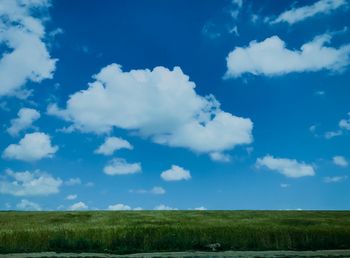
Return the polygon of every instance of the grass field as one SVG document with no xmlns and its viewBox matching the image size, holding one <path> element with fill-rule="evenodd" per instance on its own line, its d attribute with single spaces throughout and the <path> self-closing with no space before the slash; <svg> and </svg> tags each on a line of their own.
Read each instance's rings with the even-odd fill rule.
<svg viewBox="0 0 350 258">
<path fill-rule="evenodd" d="M 48 251 L 65 252 L 104 252 L 121 254 L 142 252 L 179 251 L 196 250 L 200 251 L 247 250 L 316 250 L 337 249 L 350 249 L 350 212 L 343 211 L 183 211 L 90 211 L 86 212 L 0 212 L 0 253 L 27 252 L 44 252 Z"/>
</svg>

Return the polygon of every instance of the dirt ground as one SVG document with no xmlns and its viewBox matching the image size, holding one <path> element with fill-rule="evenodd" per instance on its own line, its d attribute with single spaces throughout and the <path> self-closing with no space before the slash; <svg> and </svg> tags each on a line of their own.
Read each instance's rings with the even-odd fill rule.
<svg viewBox="0 0 350 258">
<path fill-rule="evenodd" d="M 350 257 L 350 250 L 321 250 L 319 251 L 237 251 L 215 252 L 175 252 L 153 253 L 144 253 L 125 255 L 100 254 L 98 253 L 82 253 L 78 254 L 74 253 L 57 253 L 53 252 L 37 253 L 9 254 L 4 254 L 0 255 L 0 257 L 17 258 L 33 258 L 56 257 L 63 257 L 68 258 L 79 257 L 95 257 L 99 258 L 122 257 L 144 257 L 148 258 L 153 257 L 221 257 L 254 258 L 272 258 L 303 257 Z"/>
</svg>

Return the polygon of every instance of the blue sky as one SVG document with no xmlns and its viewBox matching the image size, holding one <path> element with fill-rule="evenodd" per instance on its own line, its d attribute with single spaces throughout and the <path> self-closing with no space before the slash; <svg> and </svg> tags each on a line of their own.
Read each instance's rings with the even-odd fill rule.
<svg viewBox="0 0 350 258">
<path fill-rule="evenodd" d="M 129 1 L 97 1 L 0 0 L 0 117 L 2 125 L 0 132 L 0 209 L 39 210 L 65 210 L 108 209 L 112 210 L 159 209 L 350 209 L 349 183 L 350 71 L 349 1 L 343 0 L 295 1 L 242 1 Z"/>
</svg>

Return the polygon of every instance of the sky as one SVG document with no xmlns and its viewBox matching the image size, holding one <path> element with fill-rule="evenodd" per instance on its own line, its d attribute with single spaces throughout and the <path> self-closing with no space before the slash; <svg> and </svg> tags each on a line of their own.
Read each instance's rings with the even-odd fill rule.
<svg viewBox="0 0 350 258">
<path fill-rule="evenodd" d="M 346 0 L 291 1 L 207 0 L 200 1 L 176 0 L 163 1 L 61 0 L 0 0 L 0 180 L 0 210 L 239 210 L 246 209 L 269 210 L 348 210 L 350 206 L 350 101 L 350 30 L 350 3 Z"/>
</svg>

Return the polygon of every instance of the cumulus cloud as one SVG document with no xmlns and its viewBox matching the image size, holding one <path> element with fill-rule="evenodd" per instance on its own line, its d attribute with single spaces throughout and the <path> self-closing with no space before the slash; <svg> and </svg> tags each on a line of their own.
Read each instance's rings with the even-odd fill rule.
<svg viewBox="0 0 350 258">
<path fill-rule="evenodd" d="M 131 207 L 127 205 L 119 203 L 119 204 L 110 205 L 108 206 L 108 210 L 131 210 Z"/>
<path fill-rule="evenodd" d="M 162 195 L 166 193 L 166 190 L 164 188 L 157 186 L 153 187 L 153 188 L 148 190 L 144 189 L 139 189 L 133 190 L 132 188 L 129 192 L 133 193 L 144 194 L 149 194 Z"/>
<path fill-rule="evenodd" d="M 25 199 L 23 199 L 16 205 L 17 209 L 31 211 L 38 211 L 42 210 L 42 209 L 39 204 L 29 201 Z"/>
<path fill-rule="evenodd" d="M 315 172 L 313 166 L 307 164 L 303 162 L 298 162 L 297 160 L 293 159 L 280 158 L 276 158 L 270 155 L 268 155 L 262 158 L 258 158 L 256 163 L 257 167 L 261 167 L 263 166 L 271 170 L 276 171 L 282 174 L 287 177 L 296 178 L 307 176 L 314 176 Z"/>
<path fill-rule="evenodd" d="M 165 205 L 163 204 L 161 204 L 159 205 L 155 207 L 154 206 L 154 210 L 179 210 L 177 208 L 173 208 Z"/>
<path fill-rule="evenodd" d="M 104 173 L 108 175 L 124 175 L 131 174 L 140 173 L 142 169 L 140 163 L 129 163 L 124 159 L 119 158 L 115 158 L 110 161 L 109 164 L 104 167 Z"/>
<path fill-rule="evenodd" d="M 210 152 L 210 157 L 213 161 L 222 162 L 229 162 L 231 161 L 231 157 L 230 155 L 219 152 L 212 152 L 211 154 Z"/>
<path fill-rule="evenodd" d="M 80 201 L 80 202 L 75 203 L 67 208 L 70 210 L 84 210 L 88 209 L 88 207 L 85 203 Z"/>
<path fill-rule="evenodd" d="M 115 137 L 109 137 L 107 138 L 106 138 L 104 143 L 103 144 L 99 146 L 99 148 L 95 150 L 95 153 L 100 154 L 107 155 L 111 155 L 116 151 L 123 148 L 131 150 L 133 149 L 133 146 L 127 141 L 121 138 Z"/>
<path fill-rule="evenodd" d="M 33 122 L 40 118 L 40 113 L 34 109 L 28 108 L 21 108 L 18 113 L 18 118 L 11 120 L 11 125 L 7 130 L 7 131 L 10 135 L 15 136 L 20 132 L 31 126 Z"/>
<path fill-rule="evenodd" d="M 350 118 L 348 119 L 341 119 L 339 122 L 339 126 L 341 129 L 348 130 L 350 131 Z M 350 112 L 348 114 L 350 117 Z"/>
<path fill-rule="evenodd" d="M 240 144 L 248 144 L 252 142 L 252 130 L 253 124 L 250 119 L 235 116 L 220 109 L 220 103 L 211 95 L 204 97 L 197 95 L 195 91 L 195 83 L 190 81 L 188 76 L 184 74 L 178 66 L 171 70 L 164 67 L 157 67 L 152 70 L 132 70 L 128 72 L 122 71 L 121 65 L 113 64 L 104 68 L 94 77 L 95 81 L 89 84 L 88 89 L 77 92 L 70 96 L 65 109 L 59 109 L 54 103 L 48 107 L 48 113 L 62 118 L 73 123 L 74 128 L 85 132 L 106 133 L 111 131 L 113 127 L 129 130 L 142 136 L 151 138 L 156 143 L 177 147 L 185 147 L 197 152 L 211 152 L 229 150 Z"/>
<path fill-rule="evenodd" d="M 306 43 L 301 46 L 300 50 L 292 50 L 287 48 L 285 42 L 277 36 L 273 36 L 260 42 L 255 41 L 251 41 L 247 47 L 237 47 L 227 55 L 227 71 L 224 78 L 238 77 L 246 73 L 257 75 L 275 76 L 295 72 L 313 72 L 323 70 L 338 71 L 342 71 L 349 63 L 350 46 L 349 44 L 334 48 L 326 45 L 330 43 L 332 35 L 324 34 L 316 37 L 311 41 Z"/>
<path fill-rule="evenodd" d="M 332 158 L 334 164 L 341 167 L 347 167 L 348 165 L 348 161 L 344 158 L 346 157 L 340 156 L 334 156 L 333 159 Z"/>
<path fill-rule="evenodd" d="M 344 0 L 320 0 L 314 3 L 314 4 L 297 8 L 293 8 L 280 14 L 277 18 L 269 22 L 273 24 L 282 22 L 286 22 L 290 24 L 293 24 L 314 16 L 320 14 L 327 14 L 334 10 L 338 9 L 338 8 L 346 5 L 348 1 Z"/>
<path fill-rule="evenodd" d="M 332 177 L 325 177 L 324 180 L 325 183 L 337 183 L 345 181 L 348 177 L 346 176 L 336 176 Z"/>
<path fill-rule="evenodd" d="M 68 200 L 74 200 L 78 197 L 77 196 L 76 194 L 71 194 L 73 195 L 69 195 L 65 198 Z"/>
<path fill-rule="evenodd" d="M 41 82 L 42 80 L 52 78 L 55 67 L 56 59 L 51 58 L 46 45 L 44 41 L 45 37 L 45 29 L 43 23 L 43 19 L 33 16 L 33 14 L 40 14 L 49 7 L 49 1 L 4 0 L 0 2 L 0 44 L 6 46 L 5 50 L 1 53 L 0 66 L 0 96 L 11 95 L 29 95 L 18 93 L 21 89 L 28 81 L 35 82 Z"/>
<path fill-rule="evenodd" d="M 39 160 L 43 158 L 51 158 L 58 149 L 58 147 L 51 144 L 50 136 L 44 133 L 38 132 L 34 133 L 26 134 L 19 142 L 18 144 L 11 144 L 4 150 L 3 155 L 4 158 L 21 160 L 24 161 L 34 161 Z"/>
<path fill-rule="evenodd" d="M 185 169 L 181 167 L 176 165 L 172 165 L 171 168 L 161 173 L 161 178 L 166 181 L 175 181 L 186 180 L 190 180 L 191 178 L 190 171 Z"/>
<path fill-rule="evenodd" d="M 62 180 L 59 178 L 55 178 L 49 174 L 42 172 L 38 170 L 33 172 L 26 171 L 22 172 L 15 172 L 9 169 L 6 172 L 6 177 L 0 181 L 0 193 L 4 194 L 8 194 L 16 196 L 28 196 L 47 195 L 54 194 L 58 193 L 62 184 Z"/>
</svg>

